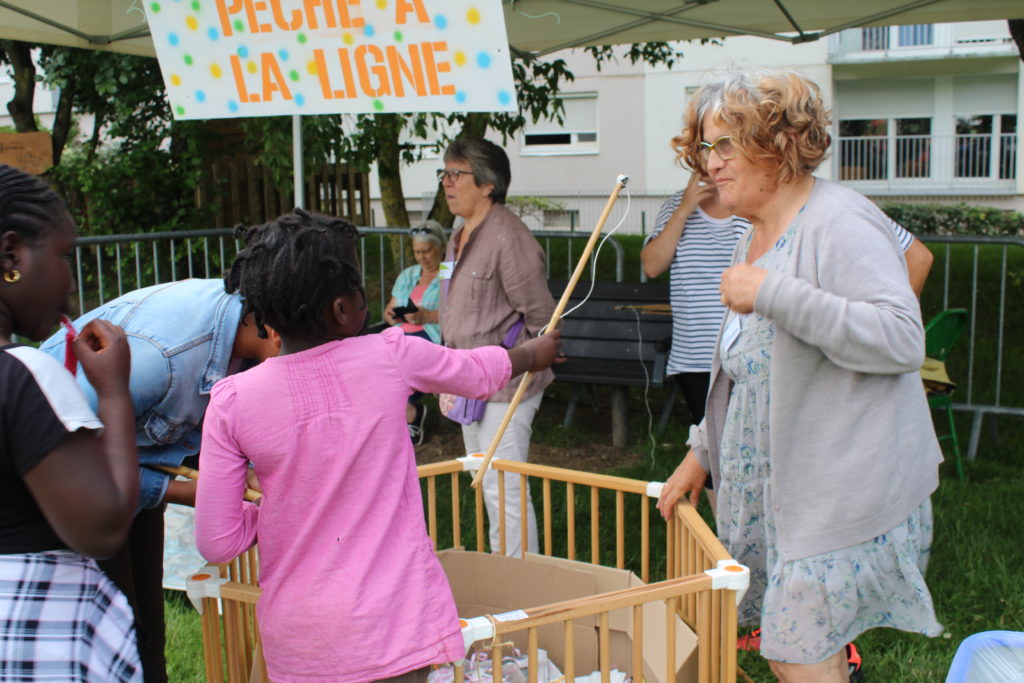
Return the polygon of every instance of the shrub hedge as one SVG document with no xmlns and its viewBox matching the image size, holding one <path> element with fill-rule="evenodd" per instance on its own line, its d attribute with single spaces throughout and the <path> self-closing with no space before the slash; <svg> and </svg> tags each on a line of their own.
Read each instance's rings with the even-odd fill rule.
<svg viewBox="0 0 1024 683">
<path fill-rule="evenodd" d="M 879 205 L 888 216 L 915 234 L 929 234 L 987 236 L 1024 236 L 1024 214 L 1015 211 L 963 204 L 951 205 L 929 204 L 885 203 Z"/>
</svg>

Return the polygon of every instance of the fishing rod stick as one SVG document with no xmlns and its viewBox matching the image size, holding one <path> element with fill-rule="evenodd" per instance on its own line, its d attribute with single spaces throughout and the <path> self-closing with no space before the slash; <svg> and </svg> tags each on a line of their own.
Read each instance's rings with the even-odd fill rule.
<svg viewBox="0 0 1024 683">
<path fill-rule="evenodd" d="M 628 184 L 629 176 L 619 175 L 614 188 L 609 197 L 596 225 L 589 238 L 572 275 L 557 305 L 547 326 L 547 333 L 555 329 L 576 285 L 580 278 L 620 192 Z M 490 444 L 486 454 L 472 481 L 472 486 L 478 489 L 508 425 L 534 374 L 528 371 L 524 374 L 501 423 Z"/>
</svg>

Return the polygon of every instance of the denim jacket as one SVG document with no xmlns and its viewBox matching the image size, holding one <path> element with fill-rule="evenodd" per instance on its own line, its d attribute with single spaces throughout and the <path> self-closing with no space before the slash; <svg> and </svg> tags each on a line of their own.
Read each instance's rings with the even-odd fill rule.
<svg viewBox="0 0 1024 683">
<path fill-rule="evenodd" d="M 145 465 L 179 466 L 188 458 L 199 454 L 202 422 L 213 384 L 228 374 L 231 354 L 242 309 L 239 294 L 225 294 L 223 280 L 190 279 L 136 290 L 109 302 L 77 319 L 74 324 L 78 331 L 93 318 L 102 318 L 122 327 L 126 332 L 131 354 L 130 390 L 135 414 L 140 467 L 140 508 L 154 508 L 162 501 L 171 475 L 150 468 Z M 41 350 L 63 360 L 65 333 L 60 331 L 41 345 Z M 95 411 L 99 400 L 80 368 L 76 378 Z"/>
</svg>

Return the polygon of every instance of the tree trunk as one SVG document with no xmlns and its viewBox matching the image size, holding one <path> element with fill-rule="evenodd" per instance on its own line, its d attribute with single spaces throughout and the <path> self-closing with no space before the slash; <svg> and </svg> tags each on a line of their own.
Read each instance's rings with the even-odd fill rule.
<svg viewBox="0 0 1024 683">
<path fill-rule="evenodd" d="M 1024 60 L 1024 19 L 1009 19 L 1008 22 L 1009 31 L 1018 49 L 1019 56 L 1023 62 Z"/>
<path fill-rule="evenodd" d="M 58 167 L 73 123 L 72 115 L 74 100 L 74 88 L 70 83 L 65 87 L 61 88 L 55 115 L 52 134 L 52 149 L 53 165 Z"/>
<path fill-rule="evenodd" d="M 20 41 L 0 40 L 0 45 L 6 53 L 12 69 L 15 87 L 13 99 L 7 103 L 7 108 L 15 124 L 16 132 L 37 132 L 38 128 L 35 121 L 33 103 L 36 84 L 35 75 L 36 71 L 31 56 L 31 45 Z"/>
<path fill-rule="evenodd" d="M 401 160 L 399 139 L 402 123 L 397 114 L 379 114 L 379 147 L 377 155 L 378 175 L 381 191 L 382 203 L 386 225 L 390 227 L 408 227 L 409 223 L 401 177 Z"/>
<path fill-rule="evenodd" d="M 438 221 L 444 228 L 451 228 L 454 218 L 449 209 L 442 184 L 438 182 L 438 186 L 428 218 Z M 482 137 L 486 132 L 489 116 L 484 113 L 468 113 L 459 137 L 469 136 Z"/>
</svg>

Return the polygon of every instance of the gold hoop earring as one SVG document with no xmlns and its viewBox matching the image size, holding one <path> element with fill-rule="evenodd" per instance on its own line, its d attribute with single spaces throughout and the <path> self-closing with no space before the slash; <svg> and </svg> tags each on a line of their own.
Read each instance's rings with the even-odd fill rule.
<svg viewBox="0 0 1024 683">
<path fill-rule="evenodd" d="M 4 273 L 3 276 L 4 281 L 8 283 L 15 283 L 19 281 L 21 277 L 21 272 L 16 269 Z"/>
</svg>

